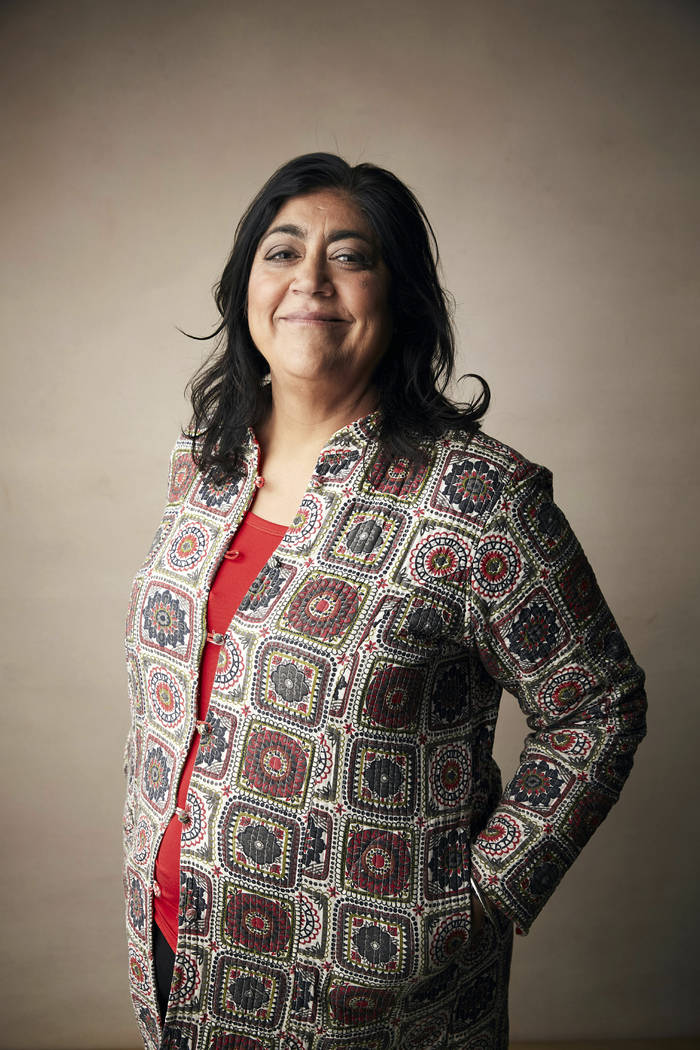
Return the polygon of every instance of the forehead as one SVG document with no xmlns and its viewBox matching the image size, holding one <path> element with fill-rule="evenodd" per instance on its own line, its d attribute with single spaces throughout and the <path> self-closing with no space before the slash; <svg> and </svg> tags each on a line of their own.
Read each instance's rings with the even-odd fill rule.
<svg viewBox="0 0 700 1050">
<path fill-rule="evenodd" d="M 270 224 L 270 228 L 283 224 L 293 224 L 309 234 L 341 229 L 354 230 L 364 235 L 368 240 L 376 241 L 373 231 L 363 212 L 350 196 L 342 191 L 330 189 L 320 189 L 288 199 L 281 207 Z"/>
</svg>

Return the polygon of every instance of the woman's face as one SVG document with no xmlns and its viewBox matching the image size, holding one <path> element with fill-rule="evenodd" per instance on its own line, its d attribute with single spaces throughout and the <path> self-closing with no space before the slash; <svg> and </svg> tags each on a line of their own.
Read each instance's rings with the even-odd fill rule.
<svg viewBox="0 0 700 1050">
<path fill-rule="evenodd" d="M 249 277 L 247 306 L 249 330 L 253 341 L 268 362 L 274 384 L 324 381 L 349 394 L 370 385 L 372 374 L 391 340 L 392 324 L 388 303 L 389 275 L 374 234 L 359 208 L 343 193 L 332 190 L 320 190 L 286 201 L 259 242 Z"/>
</svg>

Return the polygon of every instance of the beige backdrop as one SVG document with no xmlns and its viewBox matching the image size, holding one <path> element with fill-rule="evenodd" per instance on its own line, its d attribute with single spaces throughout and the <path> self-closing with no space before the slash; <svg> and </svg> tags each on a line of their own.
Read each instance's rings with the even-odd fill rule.
<svg viewBox="0 0 700 1050">
<path fill-rule="evenodd" d="M 495 397 L 486 429 L 554 469 L 557 498 L 573 522 L 634 652 L 648 671 L 651 729 L 623 798 L 526 938 L 517 938 L 512 987 L 514 1038 L 693 1035 L 696 1031 L 691 992 L 697 993 L 698 519 L 698 192 L 700 4 L 675 0 L 421 0 L 210 2 L 127 0 L 6 1 L 2 6 L 3 190 L 3 526 L 4 758 L 2 900 L 2 1046 L 16 1048 L 125 1048 L 138 1043 L 127 994 L 120 879 L 121 761 L 127 709 L 121 638 L 130 579 L 148 546 L 164 501 L 168 452 L 188 413 L 181 393 L 203 350 L 175 330 L 207 331 L 215 318 L 210 291 L 227 254 L 240 211 L 274 167 L 297 153 L 324 148 L 391 167 L 414 188 L 435 223 L 448 285 L 457 297 L 462 369 L 484 373 Z M 516 705 L 505 697 L 498 752 L 508 773 L 526 728 Z"/>
</svg>

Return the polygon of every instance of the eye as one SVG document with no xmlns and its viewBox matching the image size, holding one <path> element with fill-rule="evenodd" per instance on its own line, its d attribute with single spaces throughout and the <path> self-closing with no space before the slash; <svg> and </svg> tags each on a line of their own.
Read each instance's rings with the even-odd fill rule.
<svg viewBox="0 0 700 1050">
<path fill-rule="evenodd" d="M 346 249 L 336 253 L 333 257 L 334 261 L 338 261 L 344 264 L 358 268 L 364 268 L 369 266 L 370 262 L 368 258 L 361 252 L 349 249 Z"/>
<path fill-rule="evenodd" d="M 294 258 L 296 253 L 292 250 L 287 248 L 278 248 L 266 253 L 265 258 L 266 261 L 287 261 L 292 258 Z"/>
</svg>

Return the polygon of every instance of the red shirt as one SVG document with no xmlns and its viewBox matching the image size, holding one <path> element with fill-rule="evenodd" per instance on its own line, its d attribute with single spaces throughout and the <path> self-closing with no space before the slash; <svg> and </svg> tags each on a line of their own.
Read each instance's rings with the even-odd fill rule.
<svg viewBox="0 0 700 1050">
<path fill-rule="evenodd" d="M 286 526 L 269 522 L 248 511 L 233 539 L 212 584 L 207 607 L 207 631 L 224 635 L 236 610 L 251 584 L 276 548 L 287 530 Z M 155 867 L 155 879 L 160 891 L 154 897 L 154 918 L 174 952 L 177 946 L 178 916 L 180 892 L 180 844 L 183 825 L 176 813 L 172 818 L 161 841 Z M 197 720 L 205 720 L 222 646 L 207 640 L 201 658 Z M 187 795 L 201 737 L 197 732 L 193 738 L 178 788 L 177 809 L 186 810 Z"/>
</svg>

